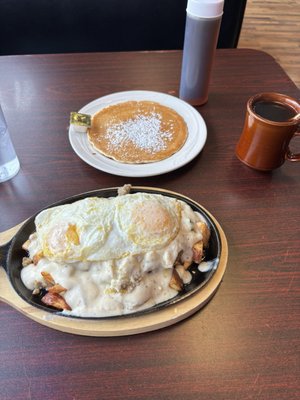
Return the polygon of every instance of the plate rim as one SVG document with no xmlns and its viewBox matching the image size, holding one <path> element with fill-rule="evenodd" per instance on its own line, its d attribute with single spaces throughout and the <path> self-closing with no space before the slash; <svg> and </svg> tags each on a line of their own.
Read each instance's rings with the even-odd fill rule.
<svg viewBox="0 0 300 400">
<path fill-rule="evenodd" d="M 161 175 L 173 171 L 182 167 L 192 161 L 204 148 L 207 138 L 207 126 L 202 116 L 199 111 L 189 104 L 176 96 L 166 93 L 147 90 L 131 90 L 112 93 L 105 95 L 93 100 L 81 107 L 78 112 L 87 113 L 92 108 L 97 107 L 97 111 L 111 105 L 126 101 L 135 100 L 137 96 L 144 100 L 155 101 L 173 109 L 184 118 L 191 130 L 185 143 L 181 149 L 167 159 L 151 163 L 139 164 L 128 164 L 119 162 L 111 159 L 95 151 L 87 140 L 86 144 L 88 151 L 81 146 L 80 140 L 86 141 L 75 135 L 87 135 L 84 133 L 76 132 L 70 123 L 68 133 L 69 141 L 73 150 L 81 160 L 96 169 L 104 172 L 119 176 L 132 177 L 147 177 Z M 197 124 L 196 131 L 192 131 L 190 118 L 193 118 L 193 123 Z M 98 107 L 99 103 L 103 103 L 103 107 Z M 124 101 L 116 99 L 125 97 Z M 170 106 L 169 102 L 174 103 Z M 193 140 L 192 146 L 189 146 Z"/>
</svg>

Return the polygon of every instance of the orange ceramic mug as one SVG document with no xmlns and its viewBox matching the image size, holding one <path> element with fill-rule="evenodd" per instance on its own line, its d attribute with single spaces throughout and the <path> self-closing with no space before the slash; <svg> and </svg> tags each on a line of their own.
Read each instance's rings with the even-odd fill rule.
<svg viewBox="0 0 300 400">
<path fill-rule="evenodd" d="M 258 170 L 267 171 L 280 167 L 286 160 L 293 161 L 300 161 L 300 154 L 293 154 L 289 147 L 291 139 L 296 136 L 300 136 L 300 105 L 298 101 L 288 96 L 277 93 L 262 93 L 253 96 L 248 100 L 244 128 L 236 148 L 236 154 L 239 159 L 248 166 Z"/>
</svg>

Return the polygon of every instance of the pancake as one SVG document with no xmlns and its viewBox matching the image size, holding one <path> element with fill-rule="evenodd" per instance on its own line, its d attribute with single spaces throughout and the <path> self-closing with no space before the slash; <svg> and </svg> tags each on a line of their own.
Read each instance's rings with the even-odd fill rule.
<svg viewBox="0 0 300 400">
<path fill-rule="evenodd" d="M 128 101 L 106 107 L 93 115 L 90 129 L 88 129 L 88 138 L 94 149 L 106 156 L 120 162 L 138 164 L 156 162 L 167 158 L 178 151 L 184 144 L 187 138 L 188 133 L 188 129 L 185 121 L 175 110 L 155 102 L 149 101 Z"/>
</svg>

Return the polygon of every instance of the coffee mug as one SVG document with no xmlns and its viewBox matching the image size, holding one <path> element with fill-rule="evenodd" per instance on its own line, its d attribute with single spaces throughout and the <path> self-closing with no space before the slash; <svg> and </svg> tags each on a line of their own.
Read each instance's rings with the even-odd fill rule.
<svg viewBox="0 0 300 400">
<path fill-rule="evenodd" d="M 258 170 L 269 171 L 279 167 L 287 160 L 296 162 L 300 160 L 300 154 L 293 154 L 289 147 L 291 139 L 296 136 L 300 136 L 300 105 L 298 101 L 286 95 L 277 93 L 261 93 L 253 96 L 248 100 L 244 127 L 236 148 L 236 154 L 239 159 L 248 166 Z"/>
</svg>

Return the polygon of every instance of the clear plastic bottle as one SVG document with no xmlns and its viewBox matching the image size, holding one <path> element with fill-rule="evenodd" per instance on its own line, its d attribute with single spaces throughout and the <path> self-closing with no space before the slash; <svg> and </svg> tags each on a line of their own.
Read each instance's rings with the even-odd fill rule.
<svg viewBox="0 0 300 400">
<path fill-rule="evenodd" d="M 0 105 L 0 183 L 10 179 L 18 173 L 20 168 L 20 164 L 10 137 L 6 122 Z"/>
<path fill-rule="evenodd" d="M 184 43 L 179 97 L 184 100 L 193 105 L 201 105 L 207 102 L 211 72 L 223 13 L 224 0 L 188 0 Z"/>
</svg>

